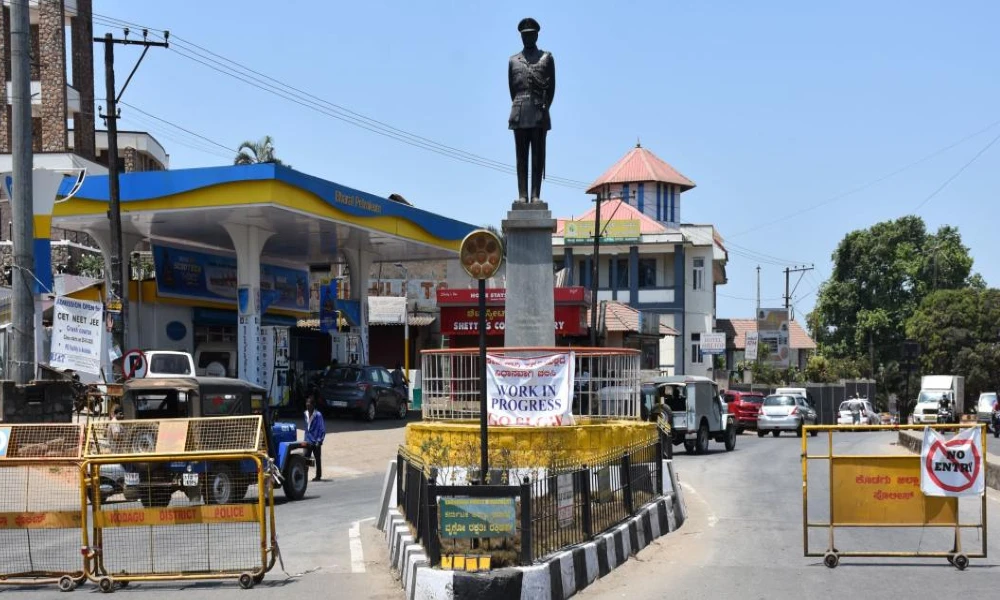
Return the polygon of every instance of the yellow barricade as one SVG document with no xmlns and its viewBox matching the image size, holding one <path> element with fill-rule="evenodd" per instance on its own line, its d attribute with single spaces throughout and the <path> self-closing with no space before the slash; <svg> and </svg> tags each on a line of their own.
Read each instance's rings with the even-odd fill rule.
<svg viewBox="0 0 1000 600">
<path fill-rule="evenodd" d="M 86 576 L 97 583 L 103 592 L 130 582 L 205 579 L 236 579 L 246 589 L 261 581 L 277 560 L 273 494 L 267 454 L 263 445 L 262 422 L 260 416 L 98 422 L 89 424 L 83 468 L 94 500 L 92 513 L 82 512 L 80 528 L 86 562 Z M 96 494 L 99 479 L 113 472 L 121 477 L 122 486 L 111 495 Z"/>
<path fill-rule="evenodd" d="M 899 425 L 895 426 L 805 426 L 802 438 L 802 489 L 804 552 L 805 557 L 823 557 L 825 566 L 836 568 L 841 557 L 931 557 L 944 558 L 961 570 L 966 569 L 970 558 L 985 558 L 987 545 L 987 514 L 985 493 L 979 498 L 934 497 L 925 496 L 921 490 L 921 455 L 907 452 L 898 454 L 886 453 L 876 454 L 840 452 L 835 448 L 835 438 L 850 432 L 866 432 L 913 430 L 923 431 L 925 427 L 941 430 L 957 430 L 958 425 Z M 921 535 L 916 550 L 884 550 L 865 548 L 841 551 L 835 541 L 835 529 L 891 528 L 952 529 L 954 534 L 947 536 L 948 549 L 927 550 L 922 547 L 926 539 Z M 809 461 L 825 463 L 827 472 L 821 474 L 818 484 L 827 488 L 827 496 L 817 510 L 824 513 L 825 520 L 812 520 L 810 513 Z M 963 550 L 962 529 L 974 529 L 980 533 L 981 547 L 976 553 Z M 810 547 L 810 533 L 812 529 L 827 529 L 827 547 L 821 552 Z M 813 442 L 825 446 L 825 453 L 809 452 L 810 431 L 826 433 L 826 444 L 821 437 Z M 978 507 L 978 522 L 963 522 L 961 517 L 975 511 Z M 983 453 L 983 467 L 985 471 L 986 430 L 980 425 Z M 977 507 L 968 507 L 974 501 Z M 851 437 L 853 441 L 864 438 Z M 967 500 L 960 507 L 960 500 Z"/>
<path fill-rule="evenodd" d="M 87 499 L 81 496 L 82 483 L 79 465 L 82 457 L 83 426 L 70 424 L 0 425 L 0 550 L 0 584 L 27 585 L 58 583 L 61 589 L 70 590 L 85 579 L 84 563 L 80 553 L 80 529 Z"/>
</svg>

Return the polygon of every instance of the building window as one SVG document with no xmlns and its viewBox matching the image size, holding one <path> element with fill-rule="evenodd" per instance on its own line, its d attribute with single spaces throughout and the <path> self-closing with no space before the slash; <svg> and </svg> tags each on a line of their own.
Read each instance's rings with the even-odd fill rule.
<svg viewBox="0 0 1000 600">
<path fill-rule="evenodd" d="M 586 259 L 578 260 L 578 271 L 576 274 L 576 281 L 579 282 L 578 285 L 589 287 L 591 279 L 591 273 L 588 267 L 588 262 Z"/>
<path fill-rule="evenodd" d="M 705 262 L 704 258 L 699 257 L 693 259 L 693 263 L 692 286 L 693 290 L 703 290 L 705 286 L 704 278 L 705 276 Z"/>
<path fill-rule="evenodd" d="M 615 289 L 624 290 L 629 289 L 629 259 L 617 259 L 617 276 Z"/>
<path fill-rule="evenodd" d="M 703 356 L 701 352 L 700 341 L 700 333 L 691 333 L 691 363 L 699 363 L 703 362 Z"/>
<path fill-rule="evenodd" d="M 638 263 L 638 286 L 640 289 L 656 287 L 656 259 L 640 259 Z"/>
</svg>

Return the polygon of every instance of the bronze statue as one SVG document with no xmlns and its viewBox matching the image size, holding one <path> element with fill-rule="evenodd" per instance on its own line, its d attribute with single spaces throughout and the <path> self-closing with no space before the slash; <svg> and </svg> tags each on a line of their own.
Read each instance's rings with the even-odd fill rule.
<svg viewBox="0 0 1000 600">
<path fill-rule="evenodd" d="M 537 21 L 526 17 L 519 22 L 518 27 L 524 46 L 522 51 L 512 56 L 509 61 L 508 76 L 512 106 L 508 127 L 514 131 L 516 153 L 519 202 L 528 202 L 527 186 L 529 148 L 531 156 L 531 202 L 540 202 L 540 190 L 545 168 L 545 146 L 547 131 L 552 128 L 549 113 L 555 90 L 555 65 L 551 53 L 539 49 L 536 44 L 540 27 Z"/>
</svg>

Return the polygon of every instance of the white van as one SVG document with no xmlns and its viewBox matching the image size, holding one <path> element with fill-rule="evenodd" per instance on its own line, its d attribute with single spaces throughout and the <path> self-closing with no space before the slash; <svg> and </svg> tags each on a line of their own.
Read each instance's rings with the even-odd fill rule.
<svg viewBox="0 0 1000 600">
<path fill-rule="evenodd" d="M 202 342 L 196 349 L 194 358 L 197 376 L 229 377 L 236 378 L 238 373 L 237 352 L 236 344 L 229 342 Z"/>
</svg>

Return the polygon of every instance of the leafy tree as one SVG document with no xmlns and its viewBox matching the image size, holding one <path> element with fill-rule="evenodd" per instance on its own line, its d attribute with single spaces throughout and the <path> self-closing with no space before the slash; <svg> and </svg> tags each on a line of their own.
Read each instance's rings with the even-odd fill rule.
<svg viewBox="0 0 1000 600">
<path fill-rule="evenodd" d="M 923 373 L 958 374 L 965 376 L 967 398 L 975 398 L 983 391 L 1000 391 L 1000 290 L 968 288 L 959 290 L 940 290 L 927 296 L 906 323 L 906 333 L 911 338 L 920 340 L 922 346 L 921 365 Z"/>
<path fill-rule="evenodd" d="M 281 165 L 285 164 L 275 155 L 275 150 L 273 139 L 268 135 L 255 142 L 248 140 L 241 143 L 234 161 L 234 165 L 247 165 L 254 164 L 271 163 Z"/>
<path fill-rule="evenodd" d="M 882 376 L 882 385 L 895 390 L 900 389 L 901 380 L 895 364 L 900 358 L 902 341 L 906 338 L 906 323 L 927 295 L 936 290 L 951 290 L 983 285 L 982 278 L 972 274 L 973 261 L 956 228 L 944 225 L 935 233 L 928 233 L 922 218 L 915 216 L 907 216 L 896 220 L 878 223 L 870 228 L 851 232 L 841 241 L 833 255 L 834 268 L 830 279 L 821 286 L 816 308 L 808 317 L 808 323 L 824 357 L 852 360 L 862 376 Z M 869 343 L 874 346 L 876 373 L 872 372 Z M 890 380 L 883 379 L 889 374 L 897 374 Z"/>
</svg>

